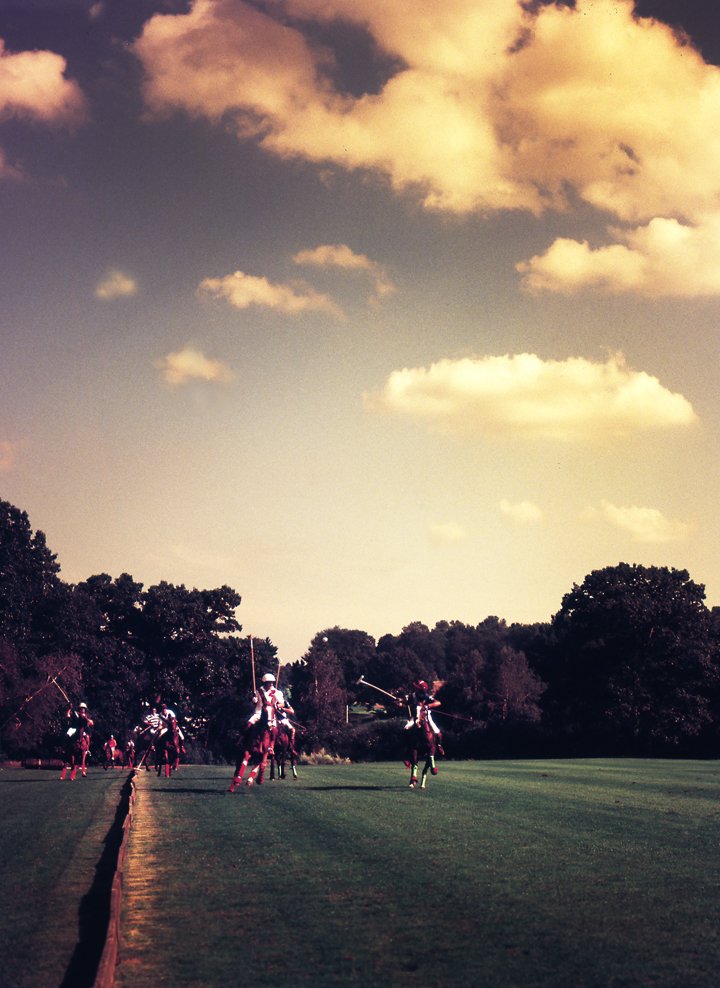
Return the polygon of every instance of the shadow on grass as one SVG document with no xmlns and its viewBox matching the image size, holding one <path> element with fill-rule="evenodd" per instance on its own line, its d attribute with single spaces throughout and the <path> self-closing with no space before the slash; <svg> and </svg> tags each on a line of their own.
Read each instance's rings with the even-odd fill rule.
<svg viewBox="0 0 720 988">
<path fill-rule="evenodd" d="M 274 782 L 267 782 L 260 785 L 256 784 L 249 787 L 247 785 L 239 786 L 234 793 L 230 794 L 227 788 L 220 788 L 178 787 L 166 788 L 162 786 L 152 787 L 151 791 L 155 794 L 160 793 L 170 796 L 180 795 L 184 796 L 193 795 L 205 795 L 218 796 L 232 795 L 237 796 L 241 793 L 252 792 L 274 788 L 285 788 L 289 791 L 298 790 L 316 792 L 335 792 L 339 791 L 364 792 L 398 791 L 408 787 L 400 785 L 340 785 L 314 786 L 298 785 L 294 783 L 278 785 Z"/>
<path fill-rule="evenodd" d="M 118 855 L 123 836 L 123 824 L 128 812 L 133 783 L 129 776 L 121 791 L 121 797 L 112 823 L 103 840 L 104 848 L 95 870 L 95 875 L 92 885 L 81 901 L 78 913 L 79 938 L 60 988 L 92 988 L 95 981 L 109 926 L 112 884 L 118 861 Z"/>
</svg>

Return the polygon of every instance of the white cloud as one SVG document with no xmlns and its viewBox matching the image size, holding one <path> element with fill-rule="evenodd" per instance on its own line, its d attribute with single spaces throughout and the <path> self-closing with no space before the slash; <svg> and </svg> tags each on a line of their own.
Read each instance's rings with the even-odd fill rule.
<svg viewBox="0 0 720 988">
<path fill-rule="evenodd" d="M 655 218 L 646 225 L 630 230 L 614 229 L 610 231 L 621 242 L 593 249 L 587 243 L 561 238 L 555 241 L 545 253 L 518 264 L 517 269 L 524 274 L 524 284 L 531 291 L 547 290 L 567 294 L 586 287 L 597 288 L 612 293 L 632 292 L 651 297 L 674 296 L 678 297 L 713 296 L 720 294 L 720 212 L 703 216 L 697 224 L 682 223 L 674 218 Z"/>
<path fill-rule="evenodd" d="M 136 281 L 130 276 L 116 269 L 109 269 L 95 288 L 95 296 L 99 299 L 105 301 L 134 296 L 138 290 Z"/>
<path fill-rule="evenodd" d="M 663 238 L 662 223 L 676 222 L 688 226 L 703 273 L 687 280 L 677 276 L 665 283 L 664 294 L 715 293 L 720 254 L 713 218 L 720 193 L 720 72 L 661 22 L 636 16 L 632 0 L 576 0 L 575 4 L 524 5 L 507 0 L 398 0 L 268 0 L 261 10 L 239 0 L 195 0 L 185 14 L 155 15 L 148 20 L 134 48 L 145 69 L 145 97 L 149 112 L 160 115 L 179 110 L 234 127 L 241 138 L 255 140 L 271 153 L 349 169 L 365 169 L 387 179 L 396 191 L 417 196 L 427 208 L 459 213 L 505 210 L 568 210 L 577 198 L 617 218 L 628 229 L 615 234 L 617 242 L 594 252 L 581 241 L 560 241 L 525 268 L 528 285 L 567 291 L 586 285 L 656 294 L 677 256 L 676 246 Z M 306 23 L 347 19 L 368 31 L 379 49 L 396 60 L 397 69 L 378 91 L 351 97 L 334 83 L 332 53 L 312 42 Z"/>
<path fill-rule="evenodd" d="M 303 265 L 310 265 L 323 268 L 331 267 L 349 271 L 358 271 L 367 273 L 374 280 L 375 290 L 375 295 L 372 301 L 379 301 L 395 292 L 395 286 L 389 278 L 382 265 L 372 260 L 365 255 L 356 253 L 345 244 L 338 245 L 322 245 L 315 248 L 302 250 L 295 254 L 293 259 L 296 264 Z"/>
<path fill-rule="evenodd" d="M 534 524 L 542 520 L 543 516 L 542 510 L 535 504 L 527 500 L 513 503 L 503 498 L 500 503 L 500 510 L 504 515 L 517 524 L 522 525 L 529 525 Z"/>
<path fill-rule="evenodd" d="M 6 50 L 4 43 L 0 38 L 0 115 L 5 116 L 15 116 L 35 119 L 47 124 L 76 124 L 84 118 L 86 110 L 85 97 L 76 83 L 64 77 L 67 63 L 63 57 L 50 51 L 29 51 L 11 52 Z"/>
<path fill-rule="evenodd" d="M 156 362 L 155 366 L 162 371 L 164 380 L 169 384 L 174 386 L 181 385 L 193 380 L 199 380 L 209 382 L 228 383 L 234 379 L 234 375 L 228 365 L 221 361 L 207 358 L 202 352 L 187 344 L 182 350 L 171 353 Z"/>
<path fill-rule="evenodd" d="M 429 531 L 430 538 L 435 544 L 442 545 L 457 544 L 467 539 L 467 532 L 462 526 L 454 522 L 444 522 L 431 525 Z"/>
<path fill-rule="evenodd" d="M 533 354 L 526 354 L 442 360 L 428 367 L 393 371 L 381 392 L 364 396 L 368 408 L 426 421 L 432 430 L 444 434 L 514 437 L 571 441 L 617 438 L 652 429 L 689 426 L 697 420 L 691 405 L 683 396 L 666 390 L 655 377 L 629 369 L 620 353 L 609 357 L 605 363 L 595 363 L 578 357 L 562 361 L 544 360 Z"/>
<path fill-rule="evenodd" d="M 668 519 L 658 510 L 653 508 L 633 506 L 618 507 L 603 499 L 599 507 L 588 506 L 582 517 L 589 520 L 600 519 L 630 534 L 635 542 L 657 544 L 683 540 L 692 532 L 692 525 L 683 521 Z"/>
<path fill-rule="evenodd" d="M 324 312 L 337 318 L 343 318 L 343 312 L 329 296 L 316 291 L 311 287 L 300 283 L 286 284 L 270 282 L 267 278 L 254 276 L 239 271 L 221 278 L 205 278 L 198 287 L 198 294 L 226 301 L 235 308 L 244 309 L 255 306 L 276 310 L 289 315 L 298 315 L 307 311 Z"/>
</svg>

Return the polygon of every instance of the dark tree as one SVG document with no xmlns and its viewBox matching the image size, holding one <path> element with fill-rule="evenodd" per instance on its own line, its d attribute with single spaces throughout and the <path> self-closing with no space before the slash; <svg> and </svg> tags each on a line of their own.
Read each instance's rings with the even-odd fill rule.
<svg viewBox="0 0 720 988">
<path fill-rule="evenodd" d="M 27 514 L 5 501 L 0 501 L 0 638 L 20 649 L 30 647 L 45 636 L 47 630 L 42 615 L 44 606 L 52 602 L 61 591 L 58 562 L 46 545 L 45 535 L 40 531 L 32 532 Z"/>
<path fill-rule="evenodd" d="M 621 563 L 617 566 L 595 571 L 563 598 L 562 607 L 552 621 L 555 644 L 546 670 L 549 686 L 546 698 L 547 717 L 554 733 L 582 752 L 660 754 L 701 733 L 708 726 L 718 686 L 718 651 L 711 632 L 710 615 L 704 603 L 704 588 L 690 580 L 687 571 Z"/>
</svg>

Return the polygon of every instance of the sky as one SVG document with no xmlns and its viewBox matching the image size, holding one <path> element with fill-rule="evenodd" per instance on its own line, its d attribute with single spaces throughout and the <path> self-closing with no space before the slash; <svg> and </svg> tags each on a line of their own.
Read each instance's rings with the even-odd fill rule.
<svg viewBox="0 0 720 988">
<path fill-rule="evenodd" d="M 274 641 L 282 661 L 300 660 L 317 632 L 337 625 L 381 637 L 414 622 L 547 621 L 589 572 L 623 562 L 680 568 L 706 588 L 708 606 L 720 605 L 720 389 L 720 13 L 704 0 L 576 0 L 575 4 L 473 0 L 0 0 L 0 327 L 0 496 L 28 513 L 33 530 L 42 530 L 69 583 L 100 573 L 202 588 L 230 585 L 243 597 L 237 614 L 245 633 Z"/>
</svg>

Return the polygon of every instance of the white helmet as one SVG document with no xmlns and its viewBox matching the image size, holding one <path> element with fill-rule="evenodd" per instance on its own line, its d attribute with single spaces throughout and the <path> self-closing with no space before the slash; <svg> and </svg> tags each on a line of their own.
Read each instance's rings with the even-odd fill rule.
<svg viewBox="0 0 720 988">
<path fill-rule="evenodd" d="M 79 702 L 79 708 L 83 708 L 87 709 L 87 705 L 85 702 L 81 702 L 80 704 Z"/>
<path fill-rule="evenodd" d="M 262 682 L 267 683 L 275 683 L 276 677 L 271 673 L 267 673 L 262 676 Z"/>
</svg>

